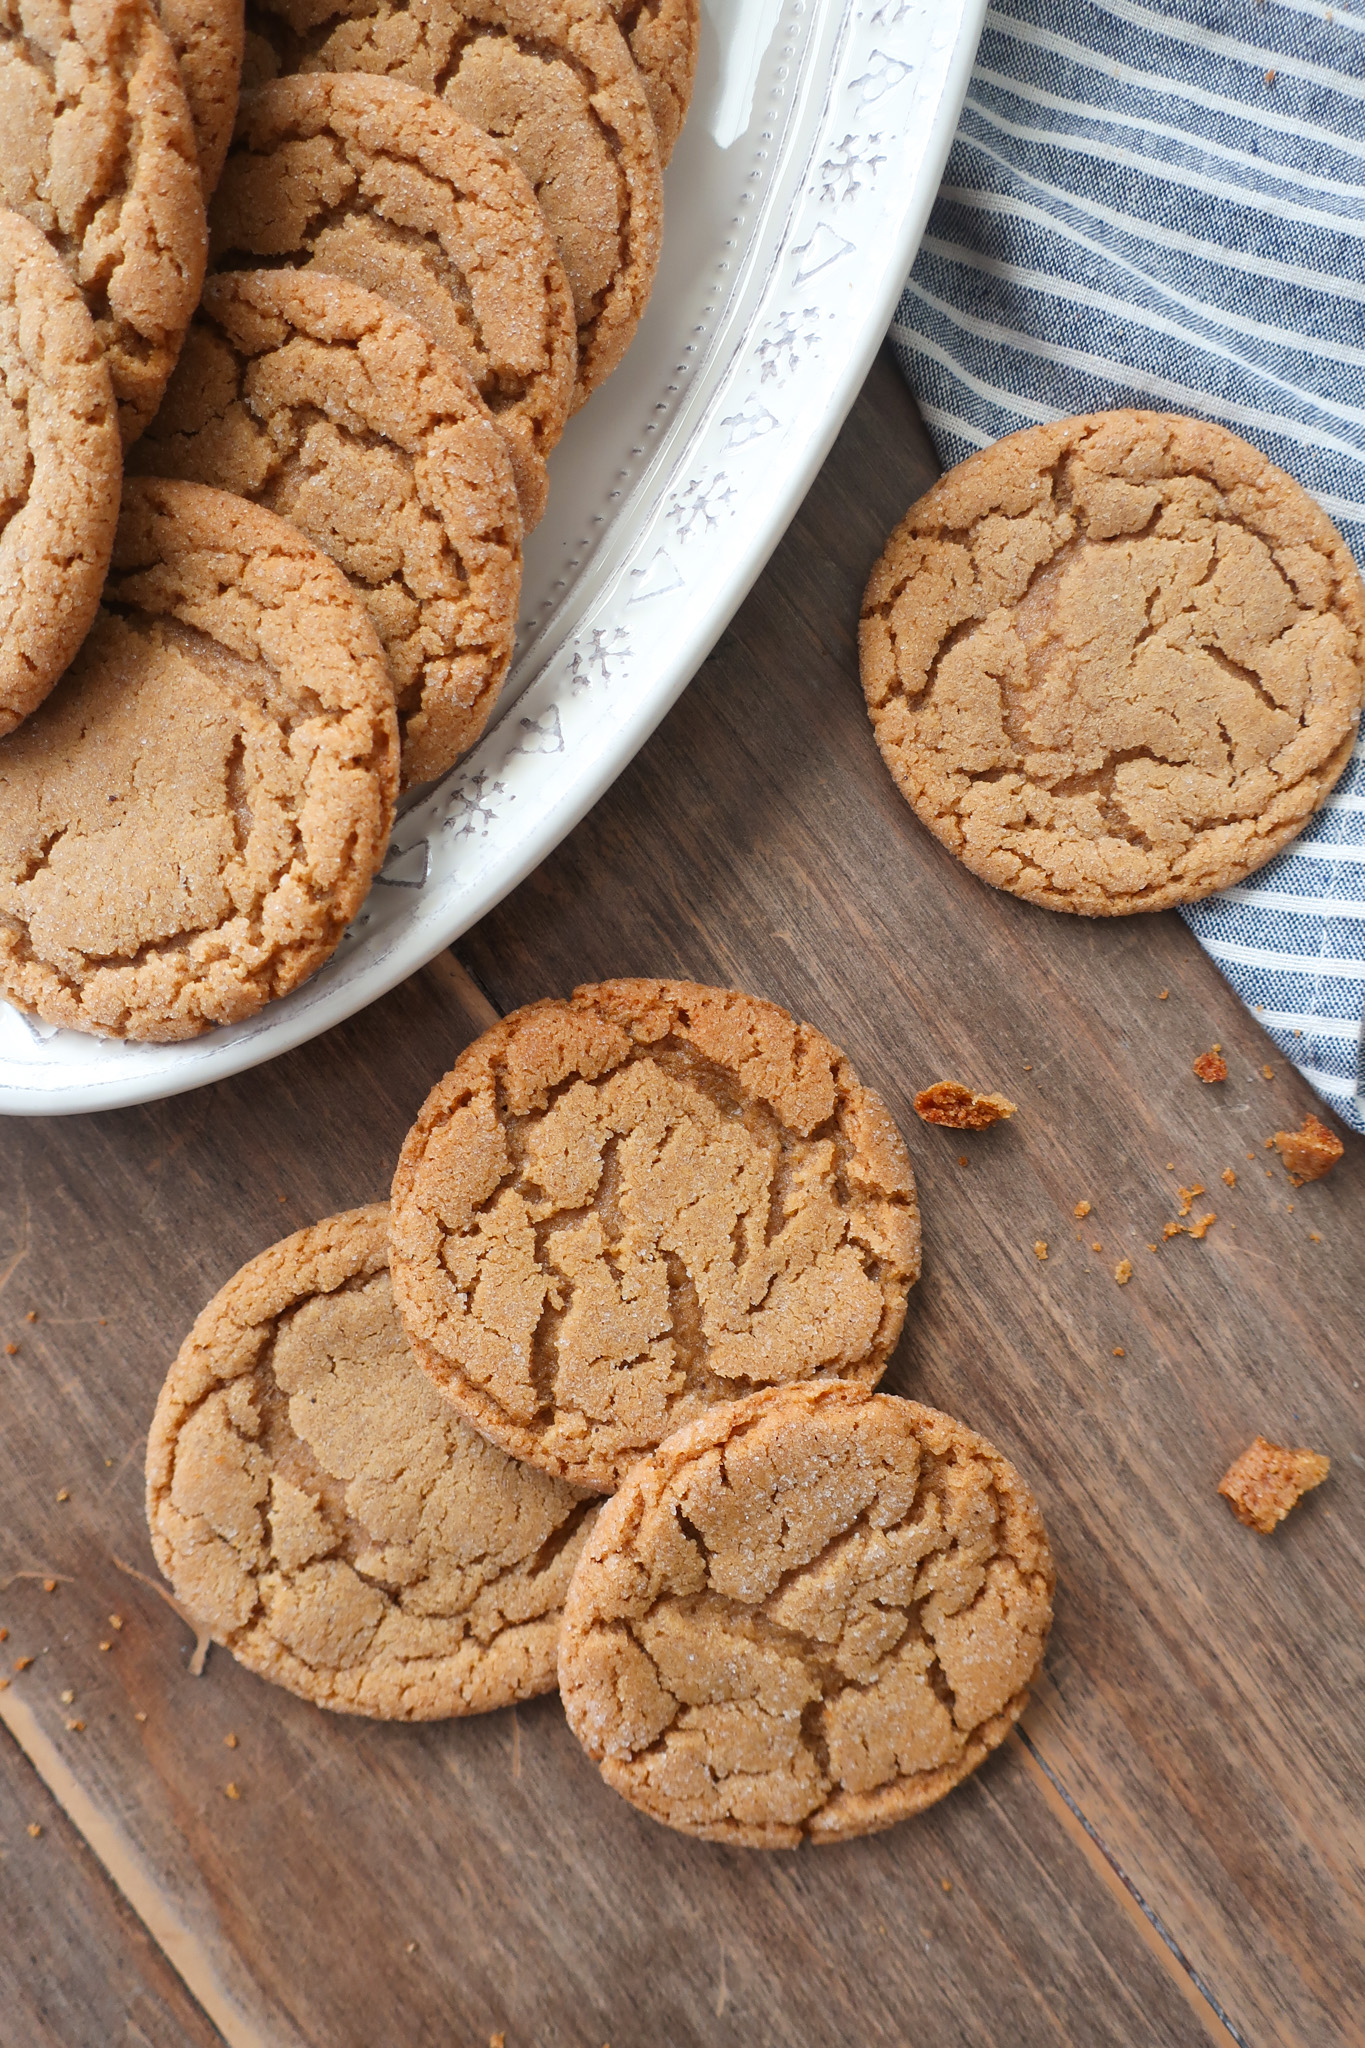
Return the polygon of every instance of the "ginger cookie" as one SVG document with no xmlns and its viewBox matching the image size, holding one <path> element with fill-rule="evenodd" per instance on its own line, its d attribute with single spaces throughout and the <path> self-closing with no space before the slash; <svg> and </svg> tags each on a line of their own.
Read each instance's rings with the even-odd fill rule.
<svg viewBox="0 0 1365 2048">
<path fill-rule="evenodd" d="M 40 708 L 0 744 L 0 995 L 55 1024 L 103 1035 L 170 1042 L 249 1016 L 302 981 L 328 958 L 361 904 L 387 844 L 398 778 L 398 740 L 391 685 L 373 627 L 341 571 L 283 519 L 225 493 L 182 481 L 128 480 L 103 605 L 76 661 Z"/>
<path fill-rule="evenodd" d="M 244 16 L 242 0 L 155 0 L 158 15 L 178 62 L 192 120 L 205 198 L 211 197 L 220 176 L 235 122 L 244 43 Z"/>
<path fill-rule="evenodd" d="M 504 150 L 429 94 L 390 79 L 349 75 L 282 79 L 244 98 L 238 128 L 210 218 L 215 270 L 287 265 L 338 274 L 378 294 L 419 323 L 464 367 L 508 438 L 525 526 L 534 526 L 546 501 L 545 459 L 559 440 L 572 400 L 577 359 L 572 295 L 535 196 Z"/>
<path fill-rule="evenodd" d="M 260 270 L 212 276 L 157 418 L 131 457 L 134 470 L 219 484 L 283 516 L 340 565 L 370 615 L 392 671 L 402 740 L 402 780 L 407 787 L 439 777 L 475 741 L 488 719 L 512 656 L 521 573 L 521 521 L 506 442 L 461 366 L 422 328 L 372 292 L 318 271 Z"/>
<path fill-rule="evenodd" d="M 737 1846 L 782 1849 L 876 1832 L 933 1804 L 976 1768 L 1017 1722 L 1042 1662 L 1056 1582 L 1042 1516 L 1018 1473 L 986 1441 L 945 1414 L 912 1402 L 840 1382 L 768 1389 L 696 1419 L 635 1467 L 600 1513 L 568 1589 L 559 1652 L 559 1683 L 570 1726 L 610 1786 L 651 1817 L 692 1835 Z"/>
<path fill-rule="evenodd" d="M 117 418 L 109 371 L 84 300 L 44 236 L 19 214 L 0 210 L 0 734 L 7 733 L 42 701 L 77 650 L 96 612 L 117 522 L 122 463 Z"/>
<path fill-rule="evenodd" d="M 192 123 L 176 59 L 150 0 L 104 0 L 100 6 L 73 0 L 11 0 L 0 23 L 0 98 L 6 117 L 0 132 L 0 203 L 24 215 L 46 235 L 87 299 L 111 374 L 124 446 L 130 445 L 154 413 L 200 293 L 206 250 L 203 198 Z"/>
<path fill-rule="evenodd" d="M 1160 909 L 1196 900 L 1250 875 L 1300 832 L 1343 771 L 1356 738 L 1365 683 L 1365 588 L 1343 539 L 1302 488 L 1239 438 L 1207 421 L 1120 410 L 1034 427 L 977 453 L 949 472 L 914 506 L 893 535 L 867 586 L 860 633 L 863 682 L 879 746 L 904 796 L 940 840 L 982 879 L 1048 908 L 1098 916 Z"/>
<path fill-rule="evenodd" d="M 474 1042 L 431 1093 L 404 1145 L 394 1182 L 392 1229 L 394 1293 L 417 1358 L 466 1417 L 509 1452 L 582 1485 L 611 1491 L 633 1463 L 685 1422 L 758 1386 L 822 1376 L 876 1383 L 897 1339 L 920 1260 L 919 1220 L 910 1160 L 889 1114 L 828 1039 L 768 1001 L 685 982 L 621 979 L 519 1009 Z"/>
<path fill-rule="evenodd" d="M 700 0 L 609 0 L 612 13 L 627 40 L 653 118 L 663 165 L 669 161 L 687 115 L 694 87 L 700 32 Z"/>
<path fill-rule="evenodd" d="M 157 1562 L 189 1610 L 248 1668 L 318 1705 L 384 1719 L 416 1721 L 482 1712 L 553 1689 L 562 1601 L 597 1508 L 579 1492 L 505 1456 L 462 1422 L 415 1363 L 394 1310 L 387 1264 L 386 1207 L 377 1205 L 334 1216 L 277 1243 L 242 1267 L 198 1317 L 162 1388 L 147 1444 L 147 1515 Z"/>
<path fill-rule="evenodd" d="M 385 74 L 442 96 L 456 113 L 505 144 L 533 187 L 560 253 L 576 306 L 578 361 L 577 405 L 619 364 L 650 295 L 659 254 L 663 208 L 658 141 L 639 72 L 606 0 L 284 0 L 258 0 L 252 25 L 270 43 L 281 71 Z"/>
</svg>

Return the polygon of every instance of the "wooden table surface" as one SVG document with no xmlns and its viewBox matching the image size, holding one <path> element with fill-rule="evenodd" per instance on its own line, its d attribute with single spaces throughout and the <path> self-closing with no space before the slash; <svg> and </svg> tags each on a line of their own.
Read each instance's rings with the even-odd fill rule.
<svg viewBox="0 0 1365 2048">
<path fill-rule="evenodd" d="M 1331 1179 L 1295 1192 L 1263 1141 L 1316 1105 L 1173 915 L 1087 923 L 1032 909 L 973 880 L 915 823 L 876 756 L 856 679 L 857 600 L 886 532 L 934 471 L 926 440 L 893 366 L 881 358 L 809 499 L 732 627 L 654 739 L 564 846 L 454 950 L 348 1025 L 245 1077 L 140 1110 L 0 1126 L 0 1344 L 3 1428 L 0 2039 L 8 2048 L 284 2044 L 289 2048 L 693 2048 L 1193 2044 L 1326 2048 L 1363 2040 L 1360 1325 L 1365 1146 L 1355 1138 Z M 885 1384 L 958 1413 L 1015 1459 L 1044 1504 L 1061 1578 L 1046 1675 L 1020 1730 L 976 1776 L 927 1815 L 865 1842 L 769 1857 L 697 1844 L 651 1824 L 604 1788 L 550 1699 L 476 1720 L 407 1728 L 328 1716 L 246 1674 L 221 1650 L 191 1676 L 192 1637 L 157 1589 L 142 1513 L 143 1438 L 165 1367 L 198 1308 L 242 1261 L 291 1227 L 385 1193 L 398 1146 L 429 1085 L 496 1011 L 620 973 L 680 974 L 767 994 L 828 1031 L 888 1100 L 912 1148 L 925 1216 L 925 1269 Z M 1333 1477 L 1268 1541 L 1239 1526 L 1214 1490 L 1227 1462 L 1258 1432 L 1329 1452 Z M 914 1090 L 942 1076 L 1006 1091 L 1020 1106 L 1011 1123 L 967 1138 L 915 1120 Z M 1202 1182 L 1219 1220 L 1202 1241 L 1161 1238 L 1181 1185 Z M 1225 1086 L 1201 1086 L 1190 1061 L 1218 1039 L 1232 1070 Z"/>
</svg>

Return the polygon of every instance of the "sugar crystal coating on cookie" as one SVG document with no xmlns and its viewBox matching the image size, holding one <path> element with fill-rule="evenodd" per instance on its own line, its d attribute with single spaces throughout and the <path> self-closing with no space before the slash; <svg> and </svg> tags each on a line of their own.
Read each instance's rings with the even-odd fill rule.
<svg viewBox="0 0 1365 2048">
<path fill-rule="evenodd" d="M 98 6 L 75 0 L 12 0 L 0 22 L 0 203 L 22 214 L 44 233 L 86 295 L 113 381 L 125 446 L 135 439 L 155 410 L 200 291 L 206 254 L 203 196 L 192 123 L 176 59 L 150 0 L 106 0 Z"/>
<path fill-rule="evenodd" d="M 377 1205 L 327 1219 L 271 1247 L 238 1272 L 199 1316 L 164 1385 L 150 1432 L 147 1462 L 147 1514 L 157 1561 L 188 1608 L 249 1668 L 320 1705 L 387 1719 L 419 1720 L 485 1711 L 553 1688 L 561 1601 L 596 1508 L 579 1493 L 507 1458 L 462 1422 L 414 1363 L 393 1308 L 387 1265 L 386 1209 Z"/>
<path fill-rule="evenodd" d="M 700 0 L 609 0 L 613 14 L 624 35 L 638 70 L 657 133 L 662 163 L 668 162 L 685 121 L 694 87 L 700 35 Z"/>
<path fill-rule="evenodd" d="M 265 262 L 341 275 L 381 296 L 419 323 L 462 364 L 507 435 L 528 525 L 534 523 L 545 498 L 544 460 L 562 433 L 572 398 L 576 364 L 573 303 L 558 256 L 531 188 L 504 151 L 433 96 L 391 79 L 351 75 L 282 79 L 244 97 L 237 133 L 210 216 L 214 269 L 255 268 Z"/>
<path fill-rule="evenodd" d="M 398 780 L 398 739 L 391 684 L 372 626 L 339 569 L 282 519 L 228 494 L 190 483 L 131 478 L 126 485 L 105 602 L 79 655 L 45 703 L 0 744 L 0 993 L 51 1022 L 104 1035 L 171 1041 L 250 1016 L 328 959 L 362 902 L 387 844 Z"/>
<path fill-rule="evenodd" d="M 861 630 L 862 678 L 879 745 L 905 797 L 940 839 L 983 879 L 1051 908 L 1102 915 L 1192 902 L 1251 873 L 1296 835 L 1328 793 L 1351 755 L 1365 691 L 1365 589 L 1345 542 L 1305 491 L 1242 440 L 1207 422 L 1142 412 L 1111 412 L 1029 429 L 968 458 L 924 495 L 895 532 L 866 589 Z"/>
<path fill-rule="evenodd" d="M 211 278 L 159 414 L 130 461 L 136 471 L 218 484 L 285 517 L 339 564 L 369 612 L 393 675 L 402 738 L 405 787 L 444 773 L 483 730 L 512 657 L 521 574 L 521 522 L 507 447 L 465 372 L 427 333 L 373 293 L 322 272 L 233 272 Z"/>
<path fill-rule="evenodd" d="M 683 1428 L 632 1470 L 599 1517 L 568 1590 L 559 1653 L 560 1688 L 571 1727 L 610 1785 L 652 1818 L 705 1839 L 764 1849 L 838 1840 L 886 1827 L 940 1799 L 1002 1741 L 1025 1707 L 1050 1628 L 1054 1574 L 1041 1514 L 1017 1473 L 986 1441 L 939 1411 L 837 1382 L 763 1391 Z"/>
<path fill-rule="evenodd" d="M 832 1044 L 770 1002 L 683 982 L 615 981 L 516 1011 L 475 1042 L 432 1092 L 404 1146 L 394 1184 L 394 1293 L 419 1359 L 450 1398 L 496 1442 L 562 1476 L 606 1490 L 679 1424 L 756 1386 L 823 1375 L 876 1382 L 896 1341 L 919 1264 L 919 1223 L 909 1159 L 889 1114 Z"/>
<path fill-rule="evenodd" d="M 562 258 L 576 306 L 578 353 L 578 403 L 619 363 L 648 301 L 658 260 L 663 203 L 657 138 L 639 73 L 606 0 L 424 0 L 420 7 L 382 0 L 262 0 L 252 13 L 252 28 L 281 71 L 383 74 L 441 96 L 456 113 L 506 146 L 535 191 Z"/>
<path fill-rule="evenodd" d="M 157 13 L 178 62 L 194 128 L 197 153 L 205 197 L 211 196 L 220 176 L 235 121 L 244 47 L 244 17 L 242 0 L 155 0 Z"/>
<path fill-rule="evenodd" d="M 41 702 L 76 652 L 96 612 L 117 522 L 122 460 L 110 373 L 84 300 L 44 236 L 20 215 L 0 210 L 0 735 L 8 732 Z"/>
</svg>

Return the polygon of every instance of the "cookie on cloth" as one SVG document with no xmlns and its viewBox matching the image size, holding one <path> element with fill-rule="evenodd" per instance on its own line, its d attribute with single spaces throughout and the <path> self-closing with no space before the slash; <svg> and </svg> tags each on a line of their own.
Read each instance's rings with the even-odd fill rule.
<svg viewBox="0 0 1365 2048">
<path fill-rule="evenodd" d="M 244 46 L 244 0 L 155 0 L 158 16 L 177 58 L 193 124 L 205 198 L 211 197 L 220 176 L 235 122 Z"/>
<path fill-rule="evenodd" d="M 947 1415 L 912 1402 L 840 1382 L 765 1390 L 697 1419 L 634 1468 L 600 1514 L 569 1586 L 559 1650 L 559 1684 L 570 1726 L 611 1787 L 652 1818 L 701 1838 L 757 1849 L 836 1841 L 882 1829 L 934 1803 L 978 1766 L 1018 1721 L 1043 1658 L 1056 1582 L 1042 1516 L 1018 1473 L 989 1443 Z"/>
<path fill-rule="evenodd" d="M 1188 903 L 1246 878 L 1295 837 L 1326 797 L 1352 754 L 1365 690 L 1365 587 L 1343 538 L 1301 486 L 1227 429 L 1198 419 L 1126 410 L 1035 426 L 974 454 L 935 483 L 895 530 L 865 592 L 861 630 L 862 679 L 879 746 L 903 794 L 934 833 L 982 879 L 1052 909 L 1106 916 Z"/>
<path fill-rule="evenodd" d="M 508 1458 L 463 1423 L 413 1361 L 394 1310 L 387 1266 L 386 1208 L 376 1205 L 328 1218 L 275 1244 L 241 1269 L 202 1311 L 168 1375 L 152 1422 L 147 1451 L 147 1515 L 157 1562 L 187 1607 L 245 1666 L 318 1705 L 384 1719 L 415 1721 L 481 1712 L 552 1690 L 562 1599 L 597 1508 L 580 1493 Z"/>
<path fill-rule="evenodd" d="M 898 1337 L 920 1260 L 919 1220 L 909 1155 L 886 1109 L 833 1044 L 768 1001 L 686 982 L 621 979 L 512 1012 L 470 1046 L 432 1091 L 404 1145 L 393 1186 L 392 1246 L 395 1296 L 416 1355 L 445 1395 L 495 1443 L 561 1477 L 605 1491 L 616 1487 L 632 1463 L 686 1421 L 759 1386 L 820 1376 L 876 1383 Z"/>
<path fill-rule="evenodd" d="M 84 293 L 108 362 L 125 447 L 135 439 L 155 410 L 203 284 L 206 246 L 202 190 L 192 123 L 176 59 L 150 0 L 105 0 L 98 6 L 75 0 L 12 0 L 0 21 L 0 203 L 22 214 L 43 231 Z"/>
<path fill-rule="evenodd" d="M 526 528 L 539 520 L 546 498 L 545 460 L 560 438 L 572 399 L 577 359 L 572 295 L 533 191 L 504 151 L 433 96 L 391 79 L 352 75 L 284 78 L 244 97 L 233 147 L 210 215 L 214 270 L 291 266 L 338 274 L 378 294 L 419 323 L 463 365 L 508 439 Z"/>
<path fill-rule="evenodd" d="M 158 416 L 129 459 L 135 471 L 217 484 L 281 514 L 338 563 L 371 616 L 393 676 L 402 742 L 402 780 L 406 787 L 441 776 L 482 732 L 512 657 L 521 574 L 521 521 L 507 444 L 462 367 L 418 324 L 359 286 L 320 271 L 236 271 L 211 277 Z"/>
<path fill-rule="evenodd" d="M 103 606 L 77 658 L 43 705 L 0 743 L 0 995 L 54 1024 L 109 1036 L 169 1042 L 248 1017 L 298 984 L 330 956 L 362 902 L 385 850 L 398 783 L 398 739 L 391 684 L 373 627 L 340 570 L 285 521 L 236 497 L 192 483 L 128 479 Z"/>
<path fill-rule="evenodd" d="M 22 216 L 0 209 L 0 735 L 10 731 L 43 700 L 78 649 L 96 612 L 117 522 L 122 469 L 120 439 L 109 371 L 84 300 L 44 236 Z"/>
<path fill-rule="evenodd" d="M 251 22 L 270 44 L 281 71 L 385 74 L 442 96 L 455 112 L 506 145 L 534 189 L 562 258 L 575 301 L 579 360 L 576 403 L 580 403 L 620 362 L 647 303 L 658 262 L 663 208 L 658 142 L 640 74 L 606 0 L 274 0 L 258 0 Z"/>
</svg>

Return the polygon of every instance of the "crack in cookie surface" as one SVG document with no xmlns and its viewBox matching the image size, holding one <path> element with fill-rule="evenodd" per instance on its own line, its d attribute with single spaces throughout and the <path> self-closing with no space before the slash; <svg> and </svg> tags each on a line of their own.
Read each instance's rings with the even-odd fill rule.
<svg viewBox="0 0 1365 2048">
<path fill-rule="evenodd" d="M 1253 871 L 1299 831 L 1343 770 L 1355 739 L 1365 687 L 1365 590 L 1344 542 L 1304 491 L 1236 437 L 1200 421 L 1118 412 L 1029 430 L 968 459 L 929 492 L 895 532 L 867 588 L 861 633 L 863 681 L 879 745 L 903 792 L 934 833 L 983 878 L 1048 906 L 1104 914 L 1190 901 Z"/>
<path fill-rule="evenodd" d="M 896 1341 L 919 1260 L 918 1218 L 908 1157 L 888 1115 L 833 1046 L 771 1004 L 686 983 L 617 982 L 518 1012 L 475 1044 L 433 1093 L 406 1144 L 395 1182 L 395 1289 L 419 1358 L 453 1400 L 507 1449 L 584 1483 L 609 1489 L 634 1458 L 709 1405 L 771 1382 L 838 1373 L 875 1381 Z"/>
<path fill-rule="evenodd" d="M 378 1204 L 300 1232 L 250 1263 L 205 1309 L 166 1382 L 148 1445 L 148 1510 L 158 1561 L 187 1604 L 247 1666 L 321 1704 L 387 1718 L 422 1719 L 486 1709 L 551 1688 L 561 1603 L 595 1510 L 579 1493 L 507 1458 L 463 1423 L 415 1364 L 394 1310 L 386 1262 L 386 1210 Z"/>
<path fill-rule="evenodd" d="M 610 1785 L 658 1820 L 709 1839 L 770 1848 L 840 1838 L 886 1826 L 940 1797 L 996 1747 L 1022 1711 L 1048 1635 L 1054 1578 L 1045 1533 L 1033 1499 L 1008 1463 L 980 1438 L 937 1411 L 844 1384 L 766 1390 L 680 1431 L 633 1471 L 602 1514 L 582 1557 L 566 1604 L 559 1679 L 570 1724 Z"/>
</svg>

